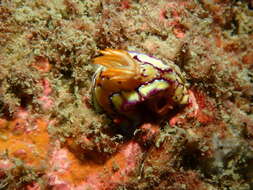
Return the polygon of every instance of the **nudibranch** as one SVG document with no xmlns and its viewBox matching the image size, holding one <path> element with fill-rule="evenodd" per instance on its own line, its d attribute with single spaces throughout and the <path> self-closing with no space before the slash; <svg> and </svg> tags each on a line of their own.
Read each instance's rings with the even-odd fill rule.
<svg viewBox="0 0 253 190">
<path fill-rule="evenodd" d="M 93 78 L 92 91 L 92 98 L 94 107 L 98 111 L 104 111 L 109 116 L 114 119 L 123 118 L 136 124 L 141 122 L 141 120 L 149 119 L 153 117 L 162 116 L 166 115 L 173 108 L 188 104 L 189 96 L 185 80 L 178 66 L 173 61 L 169 61 L 166 63 L 158 59 L 145 54 L 132 51 L 117 50 L 111 49 L 104 49 L 106 50 L 100 51 L 103 55 L 94 59 L 94 64 L 100 65 Z"/>
</svg>

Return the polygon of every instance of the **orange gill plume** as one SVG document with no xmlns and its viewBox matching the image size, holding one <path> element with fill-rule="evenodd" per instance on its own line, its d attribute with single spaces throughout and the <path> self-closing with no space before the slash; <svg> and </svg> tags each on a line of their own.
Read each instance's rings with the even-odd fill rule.
<svg viewBox="0 0 253 190">
<path fill-rule="evenodd" d="M 111 80 L 120 81 L 122 82 L 132 78 L 136 78 L 140 76 L 140 67 L 138 63 L 131 57 L 127 51 L 121 50 L 120 50 L 107 49 L 99 51 L 104 55 L 94 59 L 94 64 L 98 64 L 103 66 L 107 68 L 102 72 L 102 76 L 109 77 L 110 79 Z"/>
</svg>

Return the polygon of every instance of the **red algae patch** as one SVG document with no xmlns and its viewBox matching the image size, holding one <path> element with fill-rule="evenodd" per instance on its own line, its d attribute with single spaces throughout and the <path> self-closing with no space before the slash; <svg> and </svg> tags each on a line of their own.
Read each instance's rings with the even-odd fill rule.
<svg viewBox="0 0 253 190">
<path fill-rule="evenodd" d="M 36 68 L 38 71 L 43 72 L 49 72 L 51 68 L 51 66 L 47 58 L 41 56 L 37 56 L 35 60 L 36 60 L 32 65 L 32 67 Z"/>
<path fill-rule="evenodd" d="M 186 109 L 182 111 L 173 117 L 172 118 L 171 117 L 169 122 L 171 126 L 173 126 L 177 124 L 182 124 L 187 122 L 187 117 L 188 119 L 192 118 L 196 119 L 199 122 L 203 124 L 206 124 L 211 122 L 214 121 L 215 117 L 215 108 L 213 103 L 207 100 L 207 98 L 206 93 L 195 90 L 189 90 L 190 97 L 189 99 L 189 103 Z"/>
<path fill-rule="evenodd" d="M 243 56 L 242 60 L 245 65 L 249 65 L 251 68 L 253 65 L 253 51 L 251 52 L 250 52 L 247 54 Z"/>
</svg>

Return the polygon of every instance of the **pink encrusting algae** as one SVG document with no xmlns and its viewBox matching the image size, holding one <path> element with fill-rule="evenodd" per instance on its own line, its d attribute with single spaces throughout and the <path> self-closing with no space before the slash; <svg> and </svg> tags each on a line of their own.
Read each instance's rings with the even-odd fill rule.
<svg viewBox="0 0 253 190">
<path fill-rule="evenodd" d="M 158 190 L 164 189 L 171 190 L 223 190 L 227 189 L 252 190 L 253 178 L 252 164 L 253 160 L 253 80 L 253 4 L 251 0 L 196 0 L 105 0 L 87 1 L 65 0 L 18 0 L 12 1 L 2 0 L 0 6 L 0 190 L 145 190 L 149 189 Z"/>
<path fill-rule="evenodd" d="M 41 104 L 42 109 L 47 110 L 51 108 L 52 108 L 52 107 L 54 103 L 52 97 L 50 97 L 50 95 L 52 92 L 52 88 L 48 80 L 46 79 L 42 79 L 41 84 L 42 82 L 43 93 L 42 91 L 42 96 L 38 98 L 38 99 Z"/>
</svg>

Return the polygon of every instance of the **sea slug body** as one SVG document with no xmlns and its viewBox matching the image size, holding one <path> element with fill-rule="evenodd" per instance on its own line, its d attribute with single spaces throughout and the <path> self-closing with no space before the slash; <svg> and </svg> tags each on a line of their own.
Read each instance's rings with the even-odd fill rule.
<svg viewBox="0 0 253 190">
<path fill-rule="evenodd" d="M 164 116 L 175 107 L 177 107 L 188 104 L 189 96 L 185 81 L 178 66 L 171 61 L 165 63 L 158 59 L 142 53 L 120 50 L 106 49 L 100 53 L 104 54 L 94 59 L 94 64 L 101 65 L 96 72 L 93 79 L 92 90 L 92 98 L 94 107 L 98 111 L 103 111 L 112 118 L 123 118 L 135 123 L 141 122 L 141 120 L 158 116 Z"/>
</svg>

